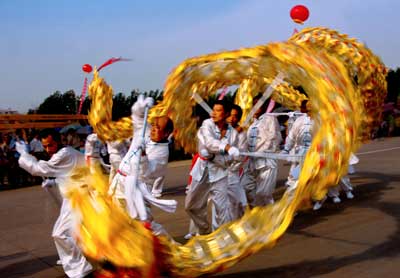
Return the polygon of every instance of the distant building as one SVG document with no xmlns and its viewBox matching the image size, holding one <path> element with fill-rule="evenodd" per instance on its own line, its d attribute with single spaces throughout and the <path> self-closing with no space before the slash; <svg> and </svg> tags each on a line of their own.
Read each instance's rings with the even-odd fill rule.
<svg viewBox="0 0 400 278">
<path fill-rule="evenodd" d="M 0 115 L 3 114 L 18 114 L 18 111 L 17 110 L 13 110 L 10 108 L 6 109 L 0 109 Z"/>
</svg>

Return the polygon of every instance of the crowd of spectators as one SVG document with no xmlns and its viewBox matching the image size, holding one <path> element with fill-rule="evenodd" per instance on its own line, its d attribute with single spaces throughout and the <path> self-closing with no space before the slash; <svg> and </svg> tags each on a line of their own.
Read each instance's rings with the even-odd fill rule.
<svg viewBox="0 0 400 278">
<path fill-rule="evenodd" d="M 19 167 L 18 162 L 19 154 L 15 148 L 17 141 L 24 141 L 29 148 L 29 152 L 38 159 L 48 160 L 48 156 L 45 149 L 43 147 L 40 138 L 40 131 L 36 130 L 24 131 L 26 130 L 17 130 L 14 132 L 6 132 L 0 133 L 0 189 L 7 188 L 13 188 L 23 186 L 40 184 L 43 180 L 40 178 L 34 177 Z M 76 129 L 70 129 L 65 133 L 60 133 L 61 140 L 63 145 L 69 145 L 81 152 L 84 153 L 84 147 L 87 134 L 77 134 Z"/>
</svg>

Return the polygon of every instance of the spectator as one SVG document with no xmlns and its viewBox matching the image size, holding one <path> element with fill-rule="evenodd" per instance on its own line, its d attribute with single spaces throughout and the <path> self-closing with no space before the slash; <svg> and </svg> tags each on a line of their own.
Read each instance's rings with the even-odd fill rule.
<svg viewBox="0 0 400 278">
<path fill-rule="evenodd" d="M 33 134 L 33 138 L 30 143 L 30 153 L 34 156 L 39 160 L 42 160 L 44 155 L 44 149 L 42 144 L 40 140 L 39 139 L 39 134 L 38 132 L 34 132 Z"/>
<path fill-rule="evenodd" d="M 67 131 L 67 139 L 66 137 L 67 145 L 68 145 L 75 149 L 79 151 L 80 145 L 80 139 L 78 134 L 77 134 L 75 129 L 71 128 Z"/>
<path fill-rule="evenodd" d="M 8 161 L 7 154 L 8 148 L 5 140 L 6 140 L 7 137 L 0 134 L 0 186 L 4 186 L 5 184 L 5 180 L 7 172 L 8 166 Z"/>
</svg>

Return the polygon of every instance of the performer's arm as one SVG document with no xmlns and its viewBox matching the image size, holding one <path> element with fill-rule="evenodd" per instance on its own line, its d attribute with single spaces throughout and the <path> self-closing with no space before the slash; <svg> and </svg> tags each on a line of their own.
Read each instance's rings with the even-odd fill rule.
<svg viewBox="0 0 400 278">
<path fill-rule="evenodd" d="M 38 160 L 33 156 L 27 153 L 22 153 L 18 161 L 21 168 L 22 168 L 34 176 L 51 177 L 58 177 L 62 175 L 66 175 L 66 169 L 71 162 L 66 161 L 66 150 L 67 149 L 63 148 L 51 157 L 50 161 Z"/>
</svg>

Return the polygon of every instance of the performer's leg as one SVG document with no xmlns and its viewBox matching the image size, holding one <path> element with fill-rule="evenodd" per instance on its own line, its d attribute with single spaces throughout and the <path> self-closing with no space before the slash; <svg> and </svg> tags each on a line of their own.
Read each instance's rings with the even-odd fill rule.
<svg viewBox="0 0 400 278">
<path fill-rule="evenodd" d="M 210 231 L 210 227 L 207 216 L 207 203 L 209 192 L 210 186 L 208 182 L 208 174 L 206 171 L 200 181 L 192 180 L 191 186 L 190 186 L 185 199 L 185 209 L 187 213 L 191 218 L 196 226 L 198 227 L 200 234 L 206 234 Z"/>
<path fill-rule="evenodd" d="M 189 239 L 193 237 L 194 236 L 199 233 L 199 231 L 198 227 L 197 227 L 192 219 L 190 219 L 189 228 L 189 233 L 184 236 L 184 238 L 188 240 Z"/>
<path fill-rule="evenodd" d="M 332 198 L 333 202 L 336 203 L 340 203 L 341 201 L 339 197 L 339 187 L 338 185 L 329 189 L 327 194 L 328 196 L 328 197 Z"/>
<path fill-rule="evenodd" d="M 64 271 L 68 277 L 73 278 L 80 278 L 85 276 L 94 270 L 93 268 L 83 255 L 81 251 L 78 247 L 73 237 L 73 227 L 72 212 L 68 200 L 64 199 L 60 212 L 60 214 L 54 226 L 52 234 L 56 247 L 59 256 L 63 267 Z"/>
<path fill-rule="evenodd" d="M 232 208 L 232 220 L 235 220 L 239 218 L 243 215 L 245 208 L 247 205 L 247 201 L 245 192 L 243 188 L 240 184 L 239 175 L 235 173 L 230 173 L 228 179 L 228 186 L 227 188 L 229 201 L 231 202 Z"/>
<path fill-rule="evenodd" d="M 232 206 L 230 201 L 228 197 L 227 188 L 228 178 L 224 176 L 224 178 L 215 182 L 211 184 L 210 196 L 213 204 L 215 208 L 215 222 L 213 228 L 213 230 L 217 229 L 220 226 L 225 223 L 232 221 Z"/>
<path fill-rule="evenodd" d="M 340 187 L 345 193 L 347 198 L 349 199 L 353 199 L 354 197 L 353 192 L 352 194 L 353 189 L 352 185 L 350 181 L 350 177 L 346 175 L 347 176 L 343 176 L 340 180 Z"/>
<path fill-rule="evenodd" d="M 265 205 L 274 203 L 274 200 L 272 195 L 275 189 L 276 185 L 277 178 L 278 168 L 265 167 L 257 171 L 258 173 L 256 181 L 257 181 L 256 195 L 256 199 L 255 202 L 256 206 L 265 206 Z"/>
<path fill-rule="evenodd" d="M 165 176 L 160 176 L 154 181 L 151 192 L 155 197 L 161 197 L 162 195 L 163 188 L 164 184 Z"/>
<path fill-rule="evenodd" d="M 121 162 L 121 160 L 119 159 L 115 159 L 111 157 L 110 158 L 110 165 L 111 165 L 109 177 L 109 184 L 111 184 L 116 174 L 118 169 Z"/>
<path fill-rule="evenodd" d="M 254 207 L 255 205 L 256 191 L 256 184 L 255 171 L 248 168 L 246 169 L 245 169 L 243 174 L 240 179 L 240 185 L 245 191 L 247 199 L 247 201 L 250 207 Z"/>
</svg>

